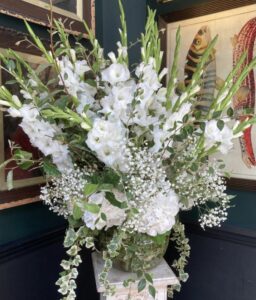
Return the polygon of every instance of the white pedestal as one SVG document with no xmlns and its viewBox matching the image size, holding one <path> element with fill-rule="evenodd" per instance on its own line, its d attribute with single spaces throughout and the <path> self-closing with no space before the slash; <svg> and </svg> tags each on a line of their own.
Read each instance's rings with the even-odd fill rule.
<svg viewBox="0 0 256 300">
<path fill-rule="evenodd" d="M 103 268 L 104 262 L 98 254 L 94 252 L 92 255 L 93 264 L 97 290 L 101 295 L 100 299 L 103 300 L 149 300 L 153 299 L 148 292 L 146 288 L 142 293 L 138 293 L 137 287 L 138 280 L 128 288 L 123 287 L 123 281 L 132 278 L 136 278 L 136 274 L 121 271 L 116 269 L 112 269 L 109 274 L 108 278 L 111 284 L 116 287 L 116 292 L 114 296 L 103 296 L 104 291 L 104 287 L 99 284 L 98 276 Z M 154 285 L 156 292 L 156 296 L 155 300 L 167 300 L 167 286 L 174 285 L 179 283 L 177 278 L 163 258 L 161 264 L 160 264 L 149 272 L 153 275 Z"/>
</svg>

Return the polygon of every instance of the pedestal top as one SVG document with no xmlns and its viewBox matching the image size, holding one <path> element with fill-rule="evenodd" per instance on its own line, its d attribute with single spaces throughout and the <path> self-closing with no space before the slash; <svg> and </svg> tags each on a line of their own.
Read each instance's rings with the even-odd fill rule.
<svg viewBox="0 0 256 300">
<path fill-rule="evenodd" d="M 160 285 L 162 286 L 175 285 L 179 283 L 177 278 L 169 266 L 164 259 L 163 259 L 159 265 L 152 269 L 148 271 L 152 276 L 155 288 Z M 113 268 L 109 273 L 108 279 L 111 285 L 115 285 L 117 289 L 123 288 L 123 281 L 132 278 L 136 279 L 137 278 L 136 274 L 122 271 L 117 269 Z M 103 286 L 101 286 L 99 281 L 98 276 L 103 268 L 104 264 L 103 260 L 98 253 L 94 252 L 92 255 L 92 259 L 93 263 L 97 289 L 98 292 L 101 293 L 105 291 Z M 137 279 L 134 284 L 138 283 Z"/>
</svg>

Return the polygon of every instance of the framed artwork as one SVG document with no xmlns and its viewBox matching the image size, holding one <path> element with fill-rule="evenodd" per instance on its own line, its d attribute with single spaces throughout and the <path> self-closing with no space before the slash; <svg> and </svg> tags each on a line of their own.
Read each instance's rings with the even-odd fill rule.
<svg viewBox="0 0 256 300">
<path fill-rule="evenodd" d="M 0 171 L 0 210 L 3 209 L 19 205 L 38 201 L 37 195 L 39 194 L 40 186 L 44 181 L 42 175 L 38 169 L 34 169 L 32 168 L 26 171 L 16 168 L 13 173 L 14 184 L 14 189 L 10 191 L 7 190 L 6 178 L 7 176 L 7 169 L 10 167 L 15 167 L 15 165 L 7 165 L 6 169 Z M 0 164 L 11 156 L 9 142 L 9 140 L 14 142 L 26 150 L 32 153 L 34 158 L 40 157 L 38 150 L 31 145 L 28 138 L 19 126 L 20 119 L 11 119 L 0 105 Z M 4 53 L 9 48 L 16 50 L 35 70 L 37 67 L 45 62 L 36 48 L 30 47 L 28 42 L 16 43 L 19 41 L 24 40 L 24 34 L 15 31 L 0 27 L 0 52 Z M 7 84 L 12 79 L 9 74 L 2 69 L 0 69 L 0 84 Z M 42 79 L 46 82 L 53 76 L 55 76 L 51 70 L 46 68 L 42 75 Z M 14 84 L 12 84 L 7 87 L 14 94 L 19 95 L 19 88 Z M 46 44 L 47 44 L 47 41 L 42 41 Z"/>
<path fill-rule="evenodd" d="M 210 69 L 205 70 L 204 77 L 208 75 L 209 89 L 200 91 L 211 94 L 211 99 L 218 90 L 218 86 L 227 76 L 243 53 L 247 50 L 248 54 L 246 64 L 248 64 L 256 54 L 256 5 L 254 0 L 228 0 L 224 1 L 216 0 L 184 10 L 161 16 L 159 23 L 161 28 L 165 29 L 162 41 L 162 46 L 166 54 L 164 63 L 168 66 L 172 64 L 175 45 L 175 38 L 176 32 L 179 26 L 181 31 L 181 46 L 178 63 L 179 71 L 179 76 L 178 81 L 186 85 L 186 78 L 190 76 L 196 66 L 198 57 L 203 53 L 213 38 L 218 34 L 218 40 L 214 50 L 214 54 Z M 241 138 L 235 142 L 234 147 L 227 155 L 223 155 L 218 157 L 224 160 L 227 169 L 232 176 L 228 181 L 229 187 L 256 191 L 256 124 L 246 130 Z M 247 117 L 251 118 L 256 113 L 255 86 L 256 70 L 250 72 L 242 84 L 242 87 L 232 101 L 232 106 L 237 117 L 240 120 Z"/>
<path fill-rule="evenodd" d="M 83 20 L 85 20 L 90 28 L 95 32 L 95 0 L 18 0 L 0 0 L 0 12 L 9 15 L 19 18 L 24 19 L 45 26 L 49 26 L 50 8 L 50 4 L 52 1 L 53 9 L 53 17 L 56 19 L 60 19 L 64 22 L 67 32 L 77 35 L 81 33 L 85 33 L 85 29 L 84 27 Z"/>
</svg>

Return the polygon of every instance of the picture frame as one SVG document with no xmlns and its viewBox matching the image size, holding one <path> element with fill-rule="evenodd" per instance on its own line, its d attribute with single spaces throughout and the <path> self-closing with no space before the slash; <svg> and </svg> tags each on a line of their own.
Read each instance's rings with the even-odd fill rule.
<svg viewBox="0 0 256 300">
<path fill-rule="evenodd" d="M 27 178 L 22 178 L 22 177 L 17 180 L 16 181 L 14 177 L 14 189 L 9 191 L 7 190 L 6 181 L 6 175 L 3 169 L 0 173 L 0 210 L 17 206 L 31 203 L 39 201 L 39 196 L 41 186 L 44 181 L 43 177 L 40 175 L 34 177 L 30 176 Z M 33 63 L 38 65 L 45 62 L 44 58 L 41 57 L 41 53 L 36 47 L 32 47 L 28 40 L 29 40 L 29 36 L 23 33 L 4 27 L 0 27 L 0 51 L 3 52 L 10 48 L 16 51 L 28 61 L 28 62 Z M 0 111 L 0 164 L 5 160 L 5 156 L 4 151 L 5 151 L 4 132 L 4 120 L 2 111 Z M 42 39 L 42 41 L 45 45 L 49 45 L 49 41 Z M 2 71 L 0 73 L 0 80 L 3 80 Z"/>
<path fill-rule="evenodd" d="M 255 47 L 256 39 L 256 5 L 254 0 L 229 0 L 223 1 L 217 0 L 198 5 L 179 11 L 173 12 L 160 16 L 159 21 L 159 25 L 160 29 L 164 29 L 162 36 L 162 48 L 165 52 L 163 65 L 167 66 L 171 66 L 174 52 L 176 31 L 180 26 L 181 38 L 181 45 L 178 66 L 180 73 L 178 81 L 185 82 L 186 70 L 185 68 L 187 63 L 191 58 L 191 45 L 197 38 L 200 33 L 200 38 L 205 39 L 204 42 L 209 43 L 215 35 L 218 35 L 218 40 L 215 48 L 216 70 L 216 91 L 218 79 L 225 79 L 235 65 L 238 53 L 241 49 L 249 50 L 248 61 L 252 54 L 256 55 Z M 225 156 L 216 156 L 223 159 L 232 178 L 227 179 L 228 187 L 243 190 L 256 191 L 256 139 L 252 139 L 256 134 L 256 127 L 254 124 L 245 135 L 235 142 L 234 149 Z M 254 83 L 249 85 L 249 79 L 244 81 L 243 86 L 248 87 L 248 94 L 244 96 L 243 103 L 239 100 L 233 99 L 233 107 L 239 118 L 243 117 L 239 115 L 242 108 L 250 109 L 252 115 L 255 115 L 256 110 L 255 87 Z M 256 72 L 252 71 L 248 76 L 254 79 L 250 82 L 255 82 Z"/>
<path fill-rule="evenodd" d="M 48 27 L 50 27 L 50 5 L 51 1 L 52 1 L 53 5 L 53 18 L 63 21 L 67 32 L 75 35 L 79 35 L 82 33 L 84 37 L 88 37 L 85 33 L 85 28 L 83 23 L 83 19 L 93 31 L 95 34 L 95 0 L 21 0 L 0 0 L 0 13 L 6 14 L 14 17 L 22 19 Z M 70 8 L 75 8 L 75 10 Z"/>
</svg>

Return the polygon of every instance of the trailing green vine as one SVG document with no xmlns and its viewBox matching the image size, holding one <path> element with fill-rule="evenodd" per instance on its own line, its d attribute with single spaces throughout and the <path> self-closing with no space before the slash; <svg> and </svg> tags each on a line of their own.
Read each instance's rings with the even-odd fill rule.
<svg viewBox="0 0 256 300">
<path fill-rule="evenodd" d="M 175 247 L 177 250 L 179 254 L 179 258 L 173 261 L 172 267 L 177 271 L 179 281 L 181 282 L 185 282 L 187 281 L 189 277 L 188 273 L 185 272 L 185 268 L 188 262 L 188 259 L 190 255 L 190 250 L 189 239 L 186 237 L 185 232 L 185 227 L 180 221 L 176 221 L 176 223 L 173 227 L 172 231 L 172 235 L 170 239 L 171 241 L 175 242 Z M 168 288 L 168 297 L 173 298 L 174 294 L 174 291 L 180 291 L 181 286 L 179 283 L 178 285 L 174 285 Z"/>
</svg>

